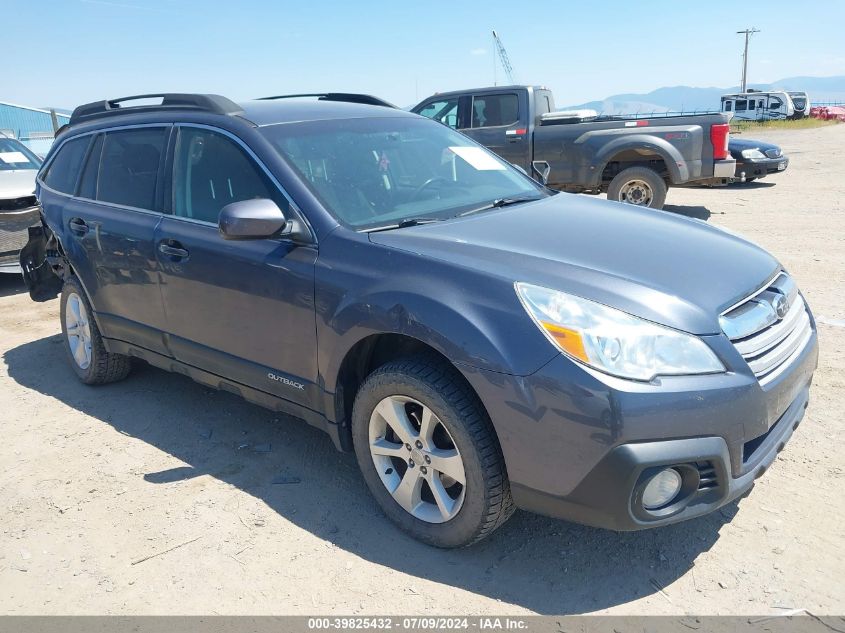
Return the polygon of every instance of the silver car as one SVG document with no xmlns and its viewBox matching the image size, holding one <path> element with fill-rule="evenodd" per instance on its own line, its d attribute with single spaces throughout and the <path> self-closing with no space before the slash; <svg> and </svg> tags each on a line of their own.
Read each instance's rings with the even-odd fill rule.
<svg viewBox="0 0 845 633">
<path fill-rule="evenodd" d="M 42 161 L 30 150 L 19 141 L 0 136 L 0 273 L 20 273 L 19 253 L 28 240 L 28 227 L 39 222 L 39 206 L 34 192 L 35 186 L 35 177 Z"/>
</svg>

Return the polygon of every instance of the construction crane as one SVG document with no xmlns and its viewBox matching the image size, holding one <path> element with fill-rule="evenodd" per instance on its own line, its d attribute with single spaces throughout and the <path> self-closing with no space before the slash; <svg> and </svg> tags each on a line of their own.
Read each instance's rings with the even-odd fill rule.
<svg viewBox="0 0 845 633">
<path fill-rule="evenodd" d="M 492 33 L 499 59 L 510 84 L 515 84 L 513 69 L 510 63 L 507 52 L 503 44 L 496 31 L 492 29 Z M 494 85 L 497 85 L 496 72 L 496 64 L 494 59 Z"/>
</svg>

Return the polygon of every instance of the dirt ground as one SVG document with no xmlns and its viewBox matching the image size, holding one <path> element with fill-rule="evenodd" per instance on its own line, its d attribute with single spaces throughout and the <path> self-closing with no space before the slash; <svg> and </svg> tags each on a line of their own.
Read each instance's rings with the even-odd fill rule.
<svg viewBox="0 0 845 633">
<path fill-rule="evenodd" d="M 759 134 L 781 144 L 791 159 L 789 171 L 758 183 L 727 188 L 670 190 L 669 209 L 742 233 L 777 254 L 797 280 L 819 320 L 821 358 L 805 420 L 785 450 L 747 498 L 708 517 L 657 530 L 622 535 L 521 513 L 486 541 L 465 551 L 439 551 L 411 541 L 382 517 L 359 476 L 353 457 L 337 453 L 328 438 L 304 423 L 279 416 L 173 374 L 141 366 L 126 382 L 93 389 L 79 384 L 68 365 L 59 333 L 58 302 L 32 304 L 18 280 L 0 277 L 0 474 L 0 614 L 549 614 L 600 612 L 636 614 L 772 614 L 801 607 L 822 615 L 845 613 L 845 470 L 843 421 L 845 370 L 845 124 L 830 128 Z"/>
</svg>

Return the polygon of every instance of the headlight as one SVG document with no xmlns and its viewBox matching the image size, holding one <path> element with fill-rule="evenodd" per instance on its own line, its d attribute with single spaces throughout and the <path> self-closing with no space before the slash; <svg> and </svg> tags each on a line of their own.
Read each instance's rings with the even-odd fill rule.
<svg viewBox="0 0 845 633">
<path fill-rule="evenodd" d="M 762 152 L 757 149 L 746 149 L 741 151 L 742 157 L 748 159 L 765 159 L 766 157 Z"/>
<path fill-rule="evenodd" d="M 700 338 L 650 322 L 598 303 L 550 289 L 519 282 L 514 286 L 525 309 L 551 342 L 566 355 L 596 369 L 619 377 L 647 381 L 658 375 L 684 375 L 722 372 L 726 369 L 713 352 Z"/>
</svg>

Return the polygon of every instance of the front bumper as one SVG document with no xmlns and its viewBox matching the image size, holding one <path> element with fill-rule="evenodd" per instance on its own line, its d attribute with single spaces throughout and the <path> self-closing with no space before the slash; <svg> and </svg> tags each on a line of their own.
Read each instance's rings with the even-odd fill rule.
<svg viewBox="0 0 845 633">
<path fill-rule="evenodd" d="M 745 494 L 773 461 L 803 417 L 818 356 L 816 333 L 784 373 L 762 387 L 726 337 L 705 337 L 729 369 L 725 374 L 666 378 L 646 385 L 605 376 L 560 356 L 531 376 L 513 378 L 472 369 L 464 372 L 487 407 L 501 443 L 515 504 L 522 509 L 589 525 L 623 531 L 661 526 L 706 514 Z M 683 498 L 655 515 L 646 513 L 638 502 L 644 478 L 658 466 L 679 466 L 684 475 Z"/>
<path fill-rule="evenodd" d="M 759 159 L 753 160 L 745 159 L 737 161 L 734 178 L 740 180 L 752 178 L 761 178 L 771 174 L 779 173 L 784 171 L 788 168 L 789 160 L 787 156 L 783 156 L 773 159 Z"/>
</svg>

